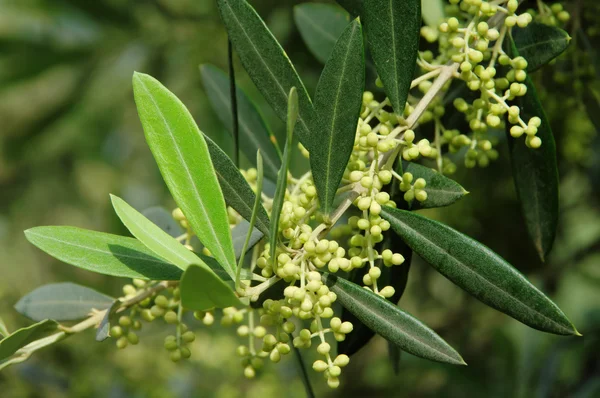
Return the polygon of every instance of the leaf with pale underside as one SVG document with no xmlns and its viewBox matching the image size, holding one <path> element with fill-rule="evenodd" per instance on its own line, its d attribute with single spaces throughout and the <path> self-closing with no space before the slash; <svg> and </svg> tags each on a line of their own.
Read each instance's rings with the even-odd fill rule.
<svg viewBox="0 0 600 398">
<path fill-rule="evenodd" d="M 153 280 L 179 280 L 182 274 L 181 269 L 156 256 L 153 252 L 136 239 L 66 226 L 46 226 L 36 227 L 25 231 L 26 238 L 33 244 L 51 256 L 71 265 L 97 273 L 119 277 L 148 279 Z"/>
</svg>

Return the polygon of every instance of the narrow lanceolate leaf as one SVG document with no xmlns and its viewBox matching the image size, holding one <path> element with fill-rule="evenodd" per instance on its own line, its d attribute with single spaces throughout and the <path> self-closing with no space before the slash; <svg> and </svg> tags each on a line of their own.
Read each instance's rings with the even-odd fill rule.
<svg viewBox="0 0 600 398">
<path fill-rule="evenodd" d="M 90 315 L 91 309 L 100 310 L 108 309 L 115 299 L 87 287 L 67 282 L 44 285 L 27 294 L 18 301 L 15 308 L 19 313 L 35 321 L 40 321 L 46 319 L 52 319 L 58 321 L 70 321 L 82 319 Z"/>
<path fill-rule="evenodd" d="M 48 254 L 68 264 L 94 272 L 113 276 L 157 280 L 179 280 L 182 274 L 181 269 L 159 258 L 136 239 L 66 226 L 48 226 L 44 227 L 36 227 L 25 231 L 26 238 L 33 244 Z"/>
<path fill-rule="evenodd" d="M 336 6 L 327 4 L 315 3 L 303 3 L 294 7 L 294 20 L 304 41 L 311 52 L 321 63 L 325 64 L 329 58 L 337 40 L 348 25 L 349 20 L 348 13 Z"/>
<path fill-rule="evenodd" d="M 47 319 L 28 327 L 19 329 L 0 341 L 0 361 L 7 359 L 15 353 L 21 348 L 36 340 L 43 338 L 56 331 L 57 331 L 58 325 L 55 321 Z"/>
<path fill-rule="evenodd" d="M 323 278 L 329 287 L 337 296 L 337 302 L 352 313 L 362 322 L 377 333 L 403 350 L 412 354 L 426 359 L 458 365 L 466 365 L 460 355 L 437 334 L 418 320 L 388 301 L 382 298 L 371 291 L 351 282 L 330 274 L 324 274 Z"/>
<path fill-rule="evenodd" d="M 11 333 L 9 333 L 5 323 L 1 317 L 0 320 L 0 339 L 9 335 Z"/>
<path fill-rule="evenodd" d="M 223 308 L 232 306 L 236 306 L 241 304 L 231 288 L 226 283 L 215 283 L 211 275 L 215 275 L 203 266 L 191 265 L 185 271 L 180 283 L 181 299 L 183 307 L 190 310 L 203 311 L 213 308 Z"/>
<path fill-rule="evenodd" d="M 424 189 L 427 193 L 427 199 L 423 202 L 413 201 L 412 206 L 412 210 L 419 209 L 441 207 L 448 206 L 456 202 L 468 193 L 462 186 L 455 181 L 441 174 L 433 169 L 411 162 L 404 162 L 404 172 L 410 172 L 413 176 L 413 181 L 419 178 L 424 178 L 427 184 Z"/>
<path fill-rule="evenodd" d="M 249 221 L 251 217 L 256 196 L 254 192 L 246 180 L 228 156 L 210 138 L 205 137 L 213 164 L 227 205 L 233 208 L 243 217 Z M 260 203 L 257 214 L 255 227 L 265 235 L 269 236 L 269 217 L 264 207 Z"/>
<path fill-rule="evenodd" d="M 298 114 L 298 99 L 296 87 L 292 87 L 289 94 L 286 129 L 286 140 L 282 166 L 278 174 L 277 183 L 275 194 L 273 199 L 271 215 L 270 248 L 271 261 L 276 261 L 275 256 L 276 248 L 278 240 L 279 225 L 279 221 L 284 201 L 287 186 L 288 170 L 290 165 L 294 128 L 295 128 Z"/>
<path fill-rule="evenodd" d="M 236 259 L 239 259 L 242 254 L 244 244 L 250 227 L 250 222 L 243 220 L 232 229 L 232 235 Z M 258 229 L 254 228 L 253 227 L 252 232 L 248 246 L 246 250 L 252 249 L 264 236 Z"/>
<path fill-rule="evenodd" d="M 331 211 L 334 198 L 353 149 L 356 133 L 356 128 L 361 107 L 365 81 L 364 52 L 362 30 L 359 19 L 355 19 L 344 31 L 336 44 L 330 57 L 325 66 L 317 86 L 315 101 L 315 108 L 320 126 L 319 145 L 313 146 L 310 157 L 311 168 L 322 210 L 326 215 Z"/>
<path fill-rule="evenodd" d="M 110 324 L 111 320 L 115 315 L 121 304 L 121 301 L 118 299 L 113 301 L 109 308 L 107 310 L 98 327 L 96 331 L 95 340 L 101 342 L 107 339 L 110 335 Z"/>
<path fill-rule="evenodd" d="M 217 0 L 218 7 L 229 36 L 244 67 L 256 86 L 281 120 L 286 120 L 287 112 L 288 95 L 291 88 L 296 86 L 299 104 L 298 127 L 296 131 L 300 140 L 308 150 L 312 150 L 310 138 L 311 134 L 310 124 L 314 113 L 310 98 L 301 80 L 287 55 L 258 14 L 246 0 Z"/>
<path fill-rule="evenodd" d="M 445 5 L 445 0 L 421 0 L 422 14 L 423 21 L 429 26 L 436 29 L 445 17 L 445 13 L 444 9 Z"/>
<path fill-rule="evenodd" d="M 178 241 L 169 235 L 120 198 L 111 194 L 111 200 L 115 211 L 125 226 L 131 233 L 135 237 L 141 242 L 157 256 L 166 260 L 184 270 L 191 264 L 203 263 L 193 252 L 186 248 Z M 211 269 L 210 268 L 204 264 L 207 269 Z"/>
<path fill-rule="evenodd" d="M 484 303 L 534 328 L 551 333 L 563 335 L 579 334 L 574 327 L 559 308 L 513 267 L 498 255 L 482 244 L 467 236 L 443 224 L 410 212 L 384 206 L 381 216 L 390 222 L 393 230 L 421 257 L 454 283 Z"/>
<path fill-rule="evenodd" d="M 525 28 L 517 28 L 513 29 L 513 37 L 518 53 L 528 61 L 527 72 L 532 72 L 540 68 L 545 65 L 565 51 L 569 45 L 571 38 L 567 32 L 559 28 L 536 22 L 532 22 Z"/>
<path fill-rule="evenodd" d="M 364 22 L 369 46 L 378 73 L 388 97 L 396 114 L 402 114 L 408 95 L 414 72 L 419 43 L 419 34 L 421 23 L 421 0 L 364 0 L 362 16 Z"/>
<path fill-rule="evenodd" d="M 254 162 L 256 151 L 260 149 L 264 157 L 265 175 L 274 180 L 281 165 L 281 156 L 278 152 L 276 139 L 258 110 L 241 88 L 237 87 L 236 92 L 238 103 L 238 115 L 240 138 L 240 150 L 250 162 Z M 233 132 L 231 113 L 231 100 L 229 90 L 229 78 L 223 71 L 212 65 L 201 65 L 200 70 L 203 84 L 210 102 L 216 114 L 229 132 Z"/>
<path fill-rule="evenodd" d="M 216 175 L 205 140 L 188 110 L 174 94 L 169 91 L 159 82 L 150 76 L 135 72 L 133 80 L 134 96 L 147 141 L 170 192 L 201 242 L 227 271 L 230 275 L 234 276 L 236 264 L 231 238 L 225 202 Z"/>
<path fill-rule="evenodd" d="M 540 258 L 544 261 L 551 249 L 555 238 L 558 221 L 559 195 L 559 178 L 558 173 L 555 142 L 550 123 L 538 98 L 535 87 L 529 76 L 524 83 L 527 87 L 527 95 L 519 97 L 515 101 L 521 110 L 521 118 L 526 121 L 535 116 L 541 118 L 541 124 L 536 135 L 542 140 L 541 148 L 533 149 L 527 147 L 522 138 L 517 140 L 509 137 L 509 145 L 514 182 L 521 205 L 523 216 L 525 220 L 529 235 Z M 512 50 L 516 51 L 513 46 Z"/>
</svg>

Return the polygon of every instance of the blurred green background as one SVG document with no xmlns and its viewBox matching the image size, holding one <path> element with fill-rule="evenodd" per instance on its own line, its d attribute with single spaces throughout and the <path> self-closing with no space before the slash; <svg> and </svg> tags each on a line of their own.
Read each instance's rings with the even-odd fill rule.
<svg viewBox="0 0 600 398">
<path fill-rule="evenodd" d="M 189 108 L 202 130 L 229 149 L 228 134 L 212 112 L 201 84 L 198 66 L 208 62 L 226 69 L 226 36 L 213 0 L 0 0 L 0 278 L 0 315 L 12 331 L 29 323 L 11 308 L 18 298 L 42 284 L 70 280 L 116 296 L 126 281 L 88 273 L 53 260 L 26 242 L 22 230 L 39 225 L 70 225 L 125 235 L 125 231 L 111 209 L 108 193 L 118 194 L 137 208 L 173 205 L 146 144 L 134 105 L 130 81 L 134 70 L 152 74 L 178 95 Z M 483 242 L 511 262 L 554 299 L 576 325 L 584 338 L 559 337 L 537 332 L 473 300 L 416 258 L 401 306 L 424 321 L 461 352 L 470 367 L 449 367 L 403 354 L 399 375 L 395 375 L 388 359 L 386 342 L 377 337 L 352 360 L 337 391 L 329 391 L 320 375 L 311 373 L 318 396 L 394 397 L 449 396 L 587 397 L 600 396 L 600 161 L 598 82 L 594 68 L 598 47 L 598 6 L 594 0 L 567 2 L 573 18 L 566 28 L 574 39 L 572 47 L 558 62 L 535 75 L 556 135 L 561 179 L 561 213 L 557 241 L 547 264 L 540 263 L 529 243 L 511 179 L 506 142 L 499 145 L 501 158 L 486 169 L 460 170 L 455 177 L 471 194 L 456 205 L 427 213 Z M 70 339 L 0 373 L 0 397 L 304 397 L 303 390 L 292 355 L 276 366 L 270 365 L 255 381 L 246 381 L 234 352 L 237 345 L 234 329 L 200 329 L 190 362 L 172 364 L 162 346 L 165 329 L 155 326 L 143 331 L 141 344 L 119 352 L 110 342 L 96 343 L 91 332 Z M 288 52 L 310 91 L 314 90 L 322 66 L 308 53 L 293 22 L 293 7 L 299 0 L 255 0 L 251 1 Z M 281 132 L 281 126 L 237 64 L 239 84 L 257 101 L 275 131 Z"/>
</svg>

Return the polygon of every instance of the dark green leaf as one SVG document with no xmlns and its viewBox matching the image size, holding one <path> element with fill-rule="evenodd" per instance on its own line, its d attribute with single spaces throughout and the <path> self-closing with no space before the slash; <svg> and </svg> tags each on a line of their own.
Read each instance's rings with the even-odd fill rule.
<svg viewBox="0 0 600 398">
<path fill-rule="evenodd" d="M 396 376 L 398 376 L 400 372 L 400 365 L 401 353 L 402 351 L 395 345 L 388 341 L 388 356 L 393 369 Z"/>
<path fill-rule="evenodd" d="M 216 0 L 219 10 L 227 31 L 245 69 L 257 87 L 271 106 L 279 118 L 285 121 L 287 116 L 288 93 L 292 87 L 296 87 L 299 104 L 298 127 L 296 131 L 300 140 L 310 152 L 312 147 L 310 123 L 314 117 L 314 112 L 310 98 L 302 82 L 287 55 L 258 14 L 246 0 Z"/>
<path fill-rule="evenodd" d="M 559 308 L 513 267 L 498 255 L 482 244 L 467 236 L 443 224 L 410 212 L 384 206 L 380 216 L 389 221 L 394 231 L 421 257 L 454 283 L 484 303 L 534 328 L 556 334 L 567 335 L 578 334 L 574 327 Z"/>
<path fill-rule="evenodd" d="M 133 78 L 134 96 L 147 141 L 169 190 L 198 238 L 230 275 L 234 278 L 236 264 L 225 203 L 203 134 L 198 128 L 192 116 L 178 98 L 153 77 L 136 72 Z"/>
<path fill-rule="evenodd" d="M 32 228 L 24 232 L 30 242 L 53 257 L 71 265 L 102 274 L 121 277 L 157 280 L 179 280 L 182 274 L 182 270 L 159 258 L 136 239 L 66 226 L 49 226 Z"/>
<path fill-rule="evenodd" d="M 302 37 L 308 48 L 311 52 L 321 63 L 325 64 L 329 58 L 332 51 L 338 39 L 348 24 L 349 20 L 348 14 L 338 7 L 333 5 L 317 3 L 303 3 L 294 7 L 294 19 Z"/>
<path fill-rule="evenodd" d="M 20 349 L 34 341 L 48 336 L 50 334 L 57 331 L 58 325 L 55 321 L 46 319 L 45 320 L 25 328 L 21 328 L 0 341 L 0 361 L 8 358 Z"/>
<path fill-rule="evenodd" d="M 110 306 L 107 310 L 96 331 L 95 341 L 101 342 L 107 339 L 110 335 L 110 321 L 116 312 L 116 310 L 120 307 L 121 301 L 116 299 Z"/>
<path fill-rule="evenodd" d="M 412 354 L 426 359 L 458 365 L 464 365 L 465 363 L 459 354 L 439 336 L 425 325 L 393 304 L 377 295 L 371 291 L 351 282 L 330 274 L 323 274 L 323 280 L 337 296 L 337 302 L 354 314 L 359 320 L 377 333 L 403 350 Z"/>
<path fill-rule="evenodd" d="M 424 178 L 427 184 L 424 189 L 427 193 L 427 199 L 423 202 L 413 201 L 411 210 L 448 206 L 459 200 L 468 193 L 463 187 L 453 180 L 444 176 L 435 170 L 412 162 L 404 162 L 404 172 L 410 172 L 413 176 L 413 181 L 419 178 Z"/>
<path fill-rule="evenodd" d="M 396 114 L 402 114 L 407 99 L 415 68 L 419 42 L 421 22 L 421 0 L 365 0 L 361 16 L 364 21 L 368 42 L 377 71 L 382 82 L 386 93 Z"/>
<path fill-rule="evenodd" d="M 524 83 L 527 87 L 527 94 L 522 97 L 517 97 L 516 102 L 521 110 L 520 116 L 524 121 L 536 116 L 541 118 L 541 124 L 536 135 L 541 139 L 542 143 L 541 147 L 534 149 L 528 148 L 522 140 L 518 140 L 508 137 L 513 175 L 515 185 L 530 238 L 540 258 L 544 261 L 551 249 L 555 238 L 558 221 L 559 195 L 559 178 L 558 173 L 555 142 L 550 123 L 544 111 L 531 78 L 528 76 Z M 512 50 L 516 51 L 513 46 Z"/>
<path fill-rule="evenodd" d="M 256 107 L 240 87 L 236 88 L 238 104 L 238 115 L 240 134 L 240 142 L 241 150 L 249 161 L 254 162 L 256 151 L 260 149 L 264 157 L 265 174 L 274 180 L 281 165 L 281 156 L 276 148 L 276 139 Z M 229 131 L 233 132 L 231 113 L 231 101 L 229 91 L 229 77 L 214 65 L 202 65 L 200 68 L 202 80 L 210 102 L 216 114 Z"/>
<path fill-rule="evenodd" d="M 296 87 L 292 87 L 289 94 L 286 129 L 286 140 L 282 167 L 278 174 L 276 191 L 272 202 L 271 219 L 270 244 L 270 249 L 271 261 L 275 261 L 275 255 L 279 234 L 279 221 L 283 205 L 287 186 L 288 172 L 291 160 L 291 155 L 293 138 L 293 134 L 298 114 L 298 99 Z"/>
<path fill-rule="evenodd" d="M 249 221 L 251 217 L 256 195 L 246 180 L 228 156 L 210 138 L 205 137 L 213 164 L 227 205 L 231 207 L 239 213 L 244 218 Z M 260 204 L 258 210 L 256 222 L 256 228 L 261 231 L 264 235 L 269 236 L 269 217 L 264 207 Z"/>
<path fill-rule="evenodd" d="M 338 4 L 339 4 L 347 10 L 352 16 L 356 17 L 362 15 L 361 13 L 363 4 L 363 0 L 336 0 Z"/>
<path fill-rule="evenodd" d="M 173 237 L 176 238 L 180 236 L 185 232 L 181 226 L 173 217 L 171 213 L 162 207 L 156 206 L 143 210 L 142 213 L 146 218 Z"/>
<path fill-rule="evenodd" d="M 223 308 L 232 306 L 236 306 L 241 304 L 231 288 L 224 283 L 215 284 L 212 277 L 213 273 L 202 266 L 194 265 L 190 265 L 185 271 L 180 283 L 181 299 L 183 307 L 190 310 L 203 311 L 213 308 Z"/>
<path fill-rule="evenodd" d="M 15 306 L 16 310 L 23 315 L 35 321 L 40 321 L 46 319 L 52 319 L 58 321 L 71 321 L 85 318 L 90 315 L 91 309 L 100 310 L 108 309 L 115 299 L 87 287 L 67 282 L 68 283 L 60 283 L 44 285 L 32 291 L 20 299 Z"/>
<path fill-rule="evenodd" d="M 322 211 L 327 215 L 331 211 L 335 195 L 347 165 L 354 146 L 357 125 L 361 107 L 365 81 L 364 52 L 362 30 L 359 20 L 357 18 L 346 28 L 337 42 L 329 59 L 321 75 L 317 88 L 315 102 L 316 113 L 321 127 L 319 137 L 320 145 L 315 145 L 310 154 L 310 164 Z"/>
<path fill-rule="evenodd" d="M 518 54 L 524 57 L 528 62 L 527 72 L 533 72 L 545 65 L 565 51 L 569 45 L 571 38 L 567 32 L 557 27 L 551 26 L 537 22 L 532 22 L 525 28 L 517 28 L 513 29 L 513 38 L 517 48 Z"/>
</svg>

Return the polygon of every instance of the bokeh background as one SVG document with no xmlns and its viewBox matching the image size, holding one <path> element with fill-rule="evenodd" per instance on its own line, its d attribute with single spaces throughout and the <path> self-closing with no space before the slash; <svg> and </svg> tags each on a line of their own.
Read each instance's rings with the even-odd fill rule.
<svg viewBox="0 0 600 398">
<path fill-rule="evenodd" d="M 125 231 L 111 209 L 108 193 L 118 194 L 139 209 L 157 205 L 172 207 L 172 202 L 144 140 L 131 92 L 132 71 L 142 71 L 158 78 L 187 104 L 202 130 L 226 147 L 230 147 L 229 135 L 210 109 L 197 66 L 208 62 L 226 69 L 226 36 L 213 0 L 0 0 L 0 315 L 12 331 L 29 323 L 11 308 L 20 296 L 48 282 L 72 281 L 92 287 L 107 294 L 118 295 L 125 281 L 88 273 L 53 260 L 26 242 L 22 230 L 39 225 L 70 225 L 125 235 Z M 486 169 L 460 170 L 455 177 L 471 194 L 451 207 L 427 213 L 487 244 L 523 272 L 557 302 L 585 336 L 581 338 L 557 337 L 532 330 L 469 297 L 416 258 L 400 305 L 432 327 L 461 353 L 470 366 L 457 368 L 402 355 L 399 374 L 392 372 L 385 341 L 377 337 L 350 362 L 338 391 L 328 391 L 321 376 L 310 371 L 318 396 L 387 397 L 465 396 L 530 397 L 600 397 L 600 139 L 596 131 L 600 128 L 600 85 L 596 76 L 600 9 L 595 0 L 566 2 L 573 19 L 566 27 L 573 38 L 571 49 L 555 63 L 536 73 L 535 77 L 556 135 L 561 179 L 561 209 L 559 230 L 554 250 L 546 264 L 541 263 L 530 246 L 512 183 L 506 143 L 499 143 L 500 159 Z M 238 343 L 233 329 L 199 329 L 191 361 L 173 365 L 162 347 L 165 327 L 151 327 L 143 331 L 140 345 L 119 352 L 111 342 L 96 343 L 91 332 L 72 338 L 0 373 L 0 397 L 304 397 L 303 389 L 292 355 L 277 366 L 269 365 L 255 381 L 246 381 L 234 352 Z M 251 1 L 288 52 L 310 91 L 314 90 L 322 65 L 307 51 L 293 22 L 293 0 L 255 0 Z M 238 64 L 238 82 L 260 106 L 274 130 L 279 133 L 282 125 L 273 115 Z"/>
</svg>

